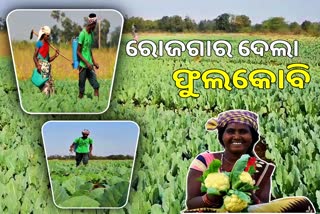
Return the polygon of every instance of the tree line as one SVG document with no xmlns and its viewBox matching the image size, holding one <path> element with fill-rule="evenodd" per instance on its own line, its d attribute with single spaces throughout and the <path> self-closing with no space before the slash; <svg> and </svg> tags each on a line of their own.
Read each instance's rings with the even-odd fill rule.
<svg viewBox="0 0 320 214">
<path fill-rule="evenodd" d="M 90 160 L 133 160 L 133 157 L 129 155 L 125 155 L 119 154 L 121 155 L 117 154 L 119 155 L 100 156 L 90 156 Z M 63 155 L 65 156 L 57 155 L 52 155 L 48 157 L 48 160 L 58 159 L 59 160 L 74 160 L 75 156 L 76 155 Z"/>
<path fill-rule="evenodd" d="M 216 32 L 224 32 L 235 33 L 239 32 L 248 33 L 252 32 L 263 33 L 280 33 L 303 34 L 315 36 L 320 36 L 320 22 L 313 22 L 306 20 L 300 24 L 296 22 L 288 22 L 282 17 L 272 17 L 258 24 L 253 24 L 248 16 L 244 15 L 236 15 L 224 13 L 213 19 L 207 19 L 196 22 L 188 16 L 183 18 L 177 15 L 173 16 L 164 16 L 160 19 L 154 20 L 146 20 L 140 17 L 125 17 L 124 32 L 129 34 L 132 30 L 132 25 L 135 25 L 137 32 L 171 32 L 175 33 L 184 32 L 203 32 L 207 33 Z M 72 38 L 79 34 L 82 29 L 85 25 L 81 26 L 66 16 L 64 12 L 56 11 L 52 11 L 51 17 L 57 21 L 63 27 L 60 29 L 57 24 L 52 27 L 52 39 L 54 43 L 63 42 L 69 43 Z M 110 28 L 110 23 L 108 20 L 104 19 L 100 20 L 101 46 L 117 46 L 121 29 L 119 25 L 111 34 L 111 38 L 108 40 L 108 36 Z M 6 22 L 4 18 L 0 17 L 0 31 L 6 31 Z M 98 47 L 98 27 L 95 28 L 95 47 Z M 86 23 L 86 17 L 84 17 L 84 23 Z"/>
<path fill-rule="evenodd" d="M 65 15 L 65 13 L 58 10 L 53 10 L 50 15 L 57 23 L 52 27 L 51 32 L 51 39 L 53 43 L 70 43 L 73 38 L 77 37 L 82 30 L 86 25 L 87 21 L 87 17 L 84 17 L 84 22 L 83 26 L 82 26 L 75 22 Z M 99 41 L 100 43 L 100 47 L 110 47 L 117 46 L 118 44 L 121 28 L 120 26 L 116 27 L 114 31 L 110 33 L 110 38 L 108 38 L 109 33 L 110 29 L 110 22 L 106 19 L 101 19 L 103 20 L 98 20 L 98 22 L 94 32 L 94 43 L 93 47 L 99 47 Z M 100 41 L 99 38 L 99 29 L 100 31 Z M 61 28 L 58 27 L 58 24 L 60 24 Z"/>
<path fill-rule="evenodd" d="M 58 23 L 51 27 L 51 42 L 56 44 L 59 43 L 71 43 L 73 38 L 77 37 L 82 30 L 86 25 L 87 21 L 87 17 L 84 17 L 84 22 L 82 26 L 77 23 L 73 21 L 68 17 L 67 17 L 65 13 L 58 10 L 53 10 L 50 15 L 54 20 Z M 110 23 L 107 19 L 99 20 L 100 24 L 98 22 L 94 32 L 95 39 L 94 37 L 94 47 L 99 47 L 99 24 L 100 26 L 100 47 L 113 47 L 118 45 L 121 30 L 120 26 L 116 27 L 114 31 L 110 32 Z M 7 31 L 7 26 L 5 18 L 0 17 L 0 31 Z M 107 37 L 110 33 L 110 38 Z M 58 27 L 59 24 L 62 27 Z"/>
<path fill-rule="evenodd" d="M 187 15 L 185 18 L 177 15 L 173 16 L 164 16 L 160 19 L 154 20 L 145 20 L 140 17 L 125 17 L 124 32 L 129 33 L 132 29 L 132 25 L 135 25 L 137 32 L 170 32 L 174 33 L 187 32 L 199 32 L 212 33 L 210 32 L 245 33 L 255 32 L 262 33 L 280 33 L 303 34 L 318 36 L 320 35 L 320 22 L 311 22 L 306 20 L 300 24 L 296 22 L 289 23 L 282 17 L 272 17 L 259 24 L 253 24 L 248 16 L 244 15 L 236 15 L 224 13 L 211 20 L 210 19 L 202 20 L 197 23 Z"/>
</svg>

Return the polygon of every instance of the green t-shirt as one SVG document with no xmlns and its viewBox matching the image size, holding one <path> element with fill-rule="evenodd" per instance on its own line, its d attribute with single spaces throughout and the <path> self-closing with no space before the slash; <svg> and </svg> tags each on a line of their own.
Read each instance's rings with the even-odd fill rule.
<svg viewBox="0 0 320 214">
<path fill-rule="evenodd" d="M 93 64 L 92 60 L 91 49 L 94 39 L 93 41 L 94 36 L 93 32 L 89 34 L 86 30 L 87 29 L 83 29 L 79 35 L 78 42 L 78 43 L 82 45 L 82 49 L 81 53 L 86 60 L 91 64 Z M 84 62 L 80 60 L 80 66 L 85 68 L 87 67 L 85 63 Z"/>
<path fill-rule="evenodd" d="M 88 137 L 89 138 L 84 139 L 81 137 L 74 139 L 74 143 L 76 144 L 76 152 L 79 153 L 89 153 L 89 145 L 94 143 L 92 139 Z"/>
</svg>

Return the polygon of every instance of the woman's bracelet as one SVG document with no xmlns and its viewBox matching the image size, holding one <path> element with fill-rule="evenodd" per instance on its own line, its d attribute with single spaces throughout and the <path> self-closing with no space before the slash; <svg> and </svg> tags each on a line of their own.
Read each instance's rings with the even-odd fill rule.
<svg viewBox="0 0 320 214">
<path fill-rule="evenodd" d="M 213 206 L 215 203 L 211 201 L 210 201 L 207 194 L 205 194 L 202 196 L 202 200 L 206 205 Z"/>
</svg>

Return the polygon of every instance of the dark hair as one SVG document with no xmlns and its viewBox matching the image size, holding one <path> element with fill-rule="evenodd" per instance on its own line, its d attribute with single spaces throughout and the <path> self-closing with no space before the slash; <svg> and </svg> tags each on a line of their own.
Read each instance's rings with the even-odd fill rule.
<svg viewBox="0 0 320 214">
<path fill-rule="evenodd" d="M 248 149 L 247 152 L 247 154 L 253 155 L 253 149 L 254 145 L 258 142 L 259 138 L 259 135 L 257 131 L 250 126 L 249 126 L 252 136 L 252 143 Z M 224 144 L 222 138 L 225 130 L 227 126 L 220 128 L 218 128 L 218 138 L 220 143 L 224 148 Z"/>
<path fill-rule="evenodd" d="M 42 34 L 39 40 L 42 40 L 45 35 L 46 34 Z"/>
<path fill-rule="evenodd" d="M 93 18 L 97 16 L 96 15 L 95 13 L 91 13 L 90 15 L 89 13 L 89 18 Z"/>
</svg>

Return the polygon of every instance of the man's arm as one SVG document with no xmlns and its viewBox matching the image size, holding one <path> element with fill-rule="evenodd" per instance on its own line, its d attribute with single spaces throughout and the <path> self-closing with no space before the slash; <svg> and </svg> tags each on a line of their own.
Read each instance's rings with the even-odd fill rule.
<svg viewBox="0 0 320 214">
<path fill-rule="evenodd" d="M 73 142 L 69 149 L 70 152 L 73 152 L 74 151 L 75 143 Z"/>
<path fill-rule="evenodd" d="M 91 70 L 93 69 L 93 67 L 83 56 L 81 52 L 82 52 L 82 44 L 78 43 L 77 51 L 77 55 L 81 61 L 83 61 L 86 65 L 87 68 Z"/>
<path fill-rule="evenodd" d="M 89 147 L 89 153 L 91 157 L 92 155 L 92 153 L 93 147 L 91 143 Z"/>
<path fill-rule="evenodd" d="M 92 50 L 90 50 L 93 64 L 96 68 L 97 69 L 99 69 L 99 67 L 98 63 L 94 60 L 94 56 L 93 55 Z"/>
</svg>

